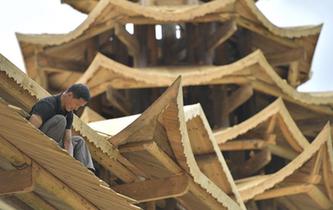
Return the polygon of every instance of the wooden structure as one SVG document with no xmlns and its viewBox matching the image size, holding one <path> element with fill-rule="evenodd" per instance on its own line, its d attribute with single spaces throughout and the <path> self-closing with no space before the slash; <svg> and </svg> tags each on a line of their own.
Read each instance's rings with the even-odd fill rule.
<svg viewBox="0 0 333 210">
<path fill-rule="evenodd" d="M 333 209 L 333 184 L 331 180 L 333 161 L 330 121 L 333 117 L 333 93 L 300 93 L 295 88 L 309 79 L 312 58 L 322 25 L 300 27 L 280 28 L 268 21 L 251 0 L 71 0 L 62 0 L 73 7 L 88 14 L 87 19 L 70 33 L 58 35 L 50 34 L 37 35 L 17 34 L 29 78 L 18 70 L 4 58 L 0 57 L 1 118 L 0 122 L 1 136 L 6 135 L 0 150 L 0 178 L 10 179 L 13 173 L 20 181 L 15 187 L 8 185 L 7 194 L 2 192 L 0 206 L 30 209 L 109 209 L 184 210 L 220 209 L 279 210 Z M 21 115 L 23 110 L 28 111 L 38 98 L 62 91 L 75 82 L 86 83 L 89 87 L 93 97 L 88 107 L 77 113 L 81 118 L 75 117 L 73 130 L 84 137 L 92 154 L 97 170 L 96 174 L 101 181 L 71 158 L 51 141 L 39 142 L 47 138 L 28 124 Z M 57 194 L 59 186 L 66 188 L 65 192 Z M 52 177 L 50 182 L 43 182 L 46 176 Z M 64 169 L 61 161 L 70 162 Z M 57 157 L 62 158 L 59 162 L 50 161 Z M 11 136 L 20 127 L 23 131 Z M 133 32 L 126 30 L 128 26 L 133 26 Z M 36 176 L 37 172 L 47 174 Z"/>
</svg>

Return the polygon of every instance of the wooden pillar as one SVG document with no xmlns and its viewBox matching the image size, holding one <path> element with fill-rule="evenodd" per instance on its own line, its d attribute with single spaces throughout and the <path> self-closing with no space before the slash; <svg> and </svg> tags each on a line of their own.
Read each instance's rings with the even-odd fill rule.
<svg viewBox="0 0 333 210">
<path fill-rule="evenodd" d="M 156 66 L 158 61 L 158 50 L 157 41 L 155 37 L 155 25 L 148 25 L 147 28 L 147 38 L 148 62 L 147 62 L 149 66 Z"/>
</svg>

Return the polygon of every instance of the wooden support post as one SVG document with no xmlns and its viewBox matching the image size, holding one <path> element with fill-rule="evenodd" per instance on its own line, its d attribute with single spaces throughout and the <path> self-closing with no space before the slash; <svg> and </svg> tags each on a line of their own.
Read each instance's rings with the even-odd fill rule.
<svg viewBox="0 0 333 210">
<path fill-rule="evenodd" d="M 34 186 L 33 181 L 33 175 L 32 168 L 30 167 L 25 167 L 27 168 L 16 170 L 4 171 L 0 171 L 0 196 L 8 194 L 24 193 L 32 191 Z"/>
<path fill-rule="evenodd" d="M 288 76 L 288 81 L 291 86 L 296 87 L 300 84 L 299 77 L 299 61 L 293 61 L 295 62 L 291 62 L 289 67 Z"/>
<path fill-rule="evenodd" d="M 154 179 L 143 181 L 133 183 L 114 186 L 113 189 L 118 192 L 125 195 L 135 199 L 140 203 L 143 202 L 158 200 L 167 198 L 178 197 L 183 195 L 188 192 L 189 182 L 190 178 L 185 175 L 178 175 L 162 179 Z"/>
<path fill-rule="evenodd" d="M 155 25 L 148 25 L 147 28 L 147 39 L 148 61 L 148 65 L 151 66 L 156 66 L 158 61 L 158 49 L 157 42 L 155 38 Z"/>
</svg>

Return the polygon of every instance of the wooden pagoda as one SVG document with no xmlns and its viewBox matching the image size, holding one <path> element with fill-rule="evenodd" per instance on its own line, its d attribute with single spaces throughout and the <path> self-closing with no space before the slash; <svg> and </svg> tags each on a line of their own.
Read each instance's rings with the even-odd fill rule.
<svg viewBox="0 0 333 210">
<path fill-rule="evenodd" d="M 85 21 L 74 30 L 66 34 L 47 34 L 39 35 L 17 34 L 26 66 L 27 76 L 1 56 L 0 61 L 0 207 L 18 209 L 117 209 L 178 210 L 226 209 L 231 210 L 300 210 L 333 209 L 333 157 L 330 122 L 333 118 L 333 93 L 301 93 L 295 89 L 310 78 L 312 58 L 322 26 L 312 26 L 281 28 L 274 25 L 258 10 L 253 0 L 141 0 L 137 1 L 117 0 L 64 0 L 63 2 L 88 15 Z M 95 175 L 86 169 L 53 142 L 31 125 L 25 118 L 25 114 L 38 99 L 62 91 L 75 82 L 87 84 L 91 91 L 92 99 L 84 110 L 77 111 L 72 130 L 84 137 L 92 154 L 97 170 Z"/>
</svg>

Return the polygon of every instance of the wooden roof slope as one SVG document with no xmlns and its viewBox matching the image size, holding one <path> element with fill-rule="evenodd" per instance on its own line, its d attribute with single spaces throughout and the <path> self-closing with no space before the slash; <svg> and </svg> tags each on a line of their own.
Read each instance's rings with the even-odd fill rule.
<svg viewBox="0 0 333 210">
<path fill-rule="evenodd" d="M 29 112 L 38 99 L 45 97 L 50 95 L 46 91 L 24 73 L 11 63 L 4 57 L 0 53 L 0 84 L 1 96 L 10 103 L 21 108 L 27 112 Z M 136 180 L 135 175 L 127 168 L 126 163 L 119 161 L 124 159 L 114 147 L 108 142 L 106 138 L 99 135 L 76 116 L 74 116 L 73 129 L 80 135 L 84 137 L 94 160 L 96 161 L 106 169 L 110 171 L 122 180 L 126 182 L 130 182 Z"/>
<path fill-rule="evenodd" d="M 322 130 L 311 144 L 307 143 L 297 157 L 284 167 L 275 173 L 264 176 L 253 177 L 238 181 L 238 189 L 244 202 L 250 199 L 259 200 L 263 200 L 285 196 L 288 201 L 294 202 L 299 209 L 326 209 L 332 207 L 332 181 L 328 178 L 331 174 L 333 169 L 333 162 L 329 162 L 333 157 L 330 125 L 328 123 Z M 208 139 L 214 139 L 213 135 L 200 105 L 194 105 L 185 112 L 185 117 L 187 112 L 187 126 L 190 138 L 193 137 L 192 146 L 194 153 L 199 154 L 204 157 L 201 161 L 198 157 L 197 161 L 204 171 L 211 169 L 210 175 L 218 179 L 220 174 L 218 165 L 213 164 L 219 158 L 208 152 L 211 150 L 205 142 L 209 142 Z M 291 117 L 281 111 L 281 117 L 285 122 L 291 120 Z M 297 129 L 294 123 L 290 122 L 291 128 Z M 301 135 L 300 130 L 291 130 L 297 134 Z M 283 103 L 279 100 L 269 108 L 276 106 L 277 103 Z M 304 137 L 297 142 L 301 142 L 306 139 Z M 310 199 L 301 200 L 304 197 L 309 197 Z M 302 138 L 300 135 L 298 138 Z"/>
<path fill-rule="evenodd" d="M 83 23 L 70 33 L 58 35 L 53 34 L 31 35 L 17 34 L 24 58 L 28 74 L 40 84 L 48 80 L 41 75 L 46 73 L 42 70 L 50 69 L 47 63 L 40 54 L 47 55 L 53 51 L 55 57 L 61 58 L 63 53 L 56 54 L 56 51 L 63 47 L 66 53 L 66 59 L 78 60 L 78 58 L 83 59 L 83 49 L 87 47 L 84 44 L 80 47 L 73 48 L 73 46 L 104 32 L 115 28 L 116 24 L 135 23 L 146 23 L 180 22 L 221 21 L 232 18 L 236 15 L 236 23 L 241 26 L 261 35 L 267 37 L 293 49 L 298 48 L 304 48 L 307 54 L 305 71 L 306 78 L 301 78 L 302 81 L 307 79 L 314 49 L 322 26 L 307 27 L 281 28 L 277 27 L 268 21 L 259 11 L 252 0 L 221 0 L 213 1 L 199 5 L 182 6 L 174 8 L 162 7 L 142 6 L 128 1 L 118 0 L 102 0 L 97 4 Z M 81 50 L 80 56 L 74 52 L 76 50 Z M 298 75 L 295 81 L 299 81 Z M 37 56 L 38 63 L 35 62 Z M 68 54 L 72 51 L 72 55 Z"/>
<path fill-rule="evenodd" d="M 243 200 L 246 201 L 250 199 L 261 200 L 275 198 L 279 199 L 282 195 L 287 196 L 282 202 L 286 203 L 294 202 L 305 196 L 309 196 L 310 199 L 306 199 L 307 202 L 297 202 L 298 209 L 312 209 L 324 209 L 330 207 L 332 203 L 329 199 L 331 188 L 331 183 L 328 178 L 328 171 L 332 170 L 332 163 L 328 161 L 322 162 L 326 154 L 328 159 L 332 157 L 331 153 L 330 128 L 328 124 L 311 144 L 307 141 L 290 116 L 281 99 L 278 99 L 268 107 L 248 120 L 238 125 L 215 134 L 215 137 L 219 138 L 217 142 L 223 143 L 219 149 L 215 141 L 214 136 L 208 124 L 200 105 L 185 106 L 185 118 L 191 151 L 196 163 L 204 174 L 217 185 L 225 189 L 226 178 L 224 174 L 227 167 L 220 151 L 226 143 L 230 142 L 239 135 L 243 134 L 263 123 L 268 121 L 271 132 L 273 132 L 272 123 L 275 120 L 286 137 L 286 140 L 296 155 L 286 158 L 292 160 L 289 164 L 274 174 L 263 176 L 257 176 L 242 180 L 237 181 L 237 186 Z M 173 183 L 163 176 L 168 176 L 157 163 L 151 160 L 158 157 L 160 161 L 164 157 L 155 153 L 168 150 L 168 145 L 164 145 L 157 140 L 166 138 L 159 135 L 155 136 L 157 131 L 149 131 L 152 136 L 145 135 L 148 131 L 144 124 L 153 124 L 152 119 L 158 120 L 162 117 L 152 115 L 148 117 L 152 110 L 148 110 L 140 116 L 138 115 L 126 117 L 119 120 L 114 119 L 93 123 L 98 130 L 105 133 L 109 132 L 108 128 L 114 125 L 123 123 L 128 125 L 125 129 L 113 137 L 115 142 L 121 142 L 118 140 L 123 139 L 120 148 L 121 153 L 123 154 L 147 176 L 164 177 L 162 182 Z M 118 191 L 125 193 L 130 193 L 129 189 L 142 186 L 137 182 L 137 185 L 123 186 L 119 186 Z M 325 146 L 327 154 L 320 152 Z M 140 136 L 141 141 L 132 137 Z M 171 164 L 164 163 L 164 166 L 169 165 L 169 169 Z M 152 107 L 157 106 L 158 100 Z M 321 189 L 322 186 L 326 186 L 325 190 Z M 118 138 L 125 135 L 128 137 Z M 170 151 L 166 153 L 173 155 Z M 319 167 L 323 163 L 323 168 Z M 271 136 L 275 133 L 269 133 Z M 175 173 L 178 171 L 174 169 Z"/>
<path fill-rule="evenodd" d="M 250 199 L 261 200 L 284 197 L 295 207 L 294 209 L 327 209 L 333 206 L 331 195 L 332 189 L 331 180 L 327 178 L 331 173 L 333 164 L 328 160 L 332 158 L 332 151 L 331 132 L 329 124 L 327 124 L 312 143 L 308 146 L 293 160 L 287 165 L 275 173 L 261 177 L 254 177 L 258 180 L 250 179 L 238 185 L 242 199 L 246 200 Z"/>
<path fill-rule="evenodd" d="M 247 120 L 241 123 L 225 129 L 214 133 L 217 143 L 222 145 L 258 127 L 262 124 L 267 124 L 265 134 L 268 135 L 276 134 L 274 130 L 277 126 L 286 138 L 285 138 L 288 143 L 294 151 L 300 152 L 309 145 L 308 141 L 304 136 L 290 115 L 283 102 L 281 99 L 277 99 L 277 100 L 264 109 Z"/>
<path fill-rule="evenodd" d="M 278 99 L 268 107 L 249 119 L 237 125 L 215 133 L 215 137 L 220 145 L 221 149 L 229 143 L 231 143 L 239 136 L 249 132 L 257 127 L 261 124 L 267 122 L 270 132 L 265 136 L 274 135 L 272 124 L 273 119 L 280 128 L 291 148 L 295 152 L 281 152 L 285 146 L 273 148 L 268 145 L 273 143 L 264 138 L 266 144 L 258 147 L 244 148 L 245 149 L 263 149 L 266 147 L 272 149 L 272 153 L 291 160 L 289 164 L 274 174 L 262 176 L 256 176 L 236 181 L 239 190 L 244 201 L 251 199 L 260 200 L 275 198 L 285 196 L 292 201 L 281 200 L 284 202 L 291 203 L 299 209 L 325 209 L 332 206 L 331 191 L 332 191 L 330 182 L 326 177 L 328 176 L 327 172 L 333 170 L 332 163 L 327 160 L 323 161 L 325 157 L 329 160 L 332 156 L 332 149 L 329 123 L 321 132 L 311 144 L 307 141 L 290 116 L 281 99 Z M 301 202 L 303 194 L 311 197 L 313 202 Z M 249 143 L 250 139 L 242 143 Z M 243 140 L 237 140 L 239 143 Z M 295 191 L 296 187 L 300 189 Z M 298 198 L 299 202 L 295 202 Z"/>
<path fill-rule="evenodd" d="M 132 196 L 140 202 L 155 200 L 171 197 L 176 198 L 185 208 L 192 209 L 245 209 L 244 204 L 241 202 L 233 180 L 219 151 L 217 145 L 214 141 L 204 142 L 210 146 L 214 145 L 215 151 L 219 158 L 216 164 L 219 168 L 220 173 L 220 177 L 210 177 L 212 168 L 203 170 L 196 162 L 195 157 L 191 148 L 196 141 L 188 133 L 184 116 L 182 100 L 182 92 L 179 78 L 168 90 L 143 113 L 139 116 L 134 116 L 135 120 L 122 118 L 122 122 L 128 123 L 128 121 L 134 121 L 118 133 L 110 138 L 110 142 L 114 145 L 119 147 L 120 152 L 138 169 L 138 174 L 145 178 L 145 181 L 122 185 L 114 186 L 115 190 L 126 195 Z M 99 131 L 107 133 L 104 129 L 113 125 L 108 121 L 95 122 L 103 126 Z M 151 189 L 162 183 L 167 188 L 161 192 Z M 181 182 L 183 187 L 179 187 L 178 190 L 169 187 L 175 187 L 181 181 L 177 176 L 187 180 L 185 185 Z M 117 125 L 121 122 L 114 121 Z"/>
<path fill-rule="evenodd" d="M 140 209 L 129 203 L 131 200 L 113 191 L 106 183 L 99 179 L 79 162 L 71 157 L 53 141 L 34 127 L 23 117 L 13 110 L 5 103 L 1 101 L 0 106 L 0 112 L 1 150 L 4 151 L 0 155 L 14 164 L 19 164 L 16 173 L 28 169 L 32 176 L 31 191 L 38 195 L 53 207 L 60 209 L 108 209 L 112 208 L 121 209 Z M 21 169 L 24 164 L 27 168 Z M 9 170 L 5 172 L 9 173 L 14 171 Z M 6 151 L 12 151 L 7 154 Z M 22 184 L 16 180 L 15 182 Z M 16 186 L 19 188 L 24 186 Z"/>
<path fill-rule="evenodd" d="M 280 78 L 267 61 L 260 50 L 254 52 L 242 59 L 232 64 L 221 66 L 191 67 L 181 68 L 177 67 L 173 68 L 149 68 L 137 69 L 126 66 L 112 60 L 100 54 L 97 55 L 89 68 L 78 81 L 78 82 L 87 84 L 90 88 L 93 96 L 105 91 L 109 86 L 113 88 L 136 88 L 159 87 L 164 87 L 168 86 L 180 75 L 182 75 L 184 86 L 219 84 L 237 84 L 241 85 L 248 84 L 252 86 L 257 91 L 278 97 L 281 97 L 286 100 L 311 109 L 321 113 L 332 114 L 331 107 L 333 103 L 333 96 L 329 94 L 324 95 L 298 92 L 285 81 Z"/>
<path fill-rule="evenodd" d="M 0 88 L 2 97 L 11 104 L 22 108 L 28 113 L 32 106 L 38 99 L 50 95 L 45 91 L 39 85 L 28 77 L 21 71 L 2 56 L 0 56 Z M 137 178 L 129 168 L 125 159 L 106 139 L 106 138 L 99 135 L 79 119 L 75 116 L 74 118 L 73 127 L 78 134 L 84 137 L 94 159 L 107 170 L 111 171 L 118 177 L 125 182 L 131 182 L 137 179 Z"/>
<path fill-rule="evenodd" d="M 319 33 L 321 27 L 296 27 L 280 28 L 271 23 L 260 11 L 255 5 L 254 0 L 248 0 L 210 1 L 206 3 L 191 5 L 178 6 L 176 7 L 169 6 L 169 8 L 165 6 L 159 8 L 155 6 L 144 6 L 129 1 L 113 0 L 112 4 L 123 10 L 127 16 L 138 16 L 169 22 L 174 20 L 181 21 L 187 20 L 183 17 L 193 18 L 206 15 L 204 14 L 216 13 L 222 6 L 233 4 L 241 15 L 251 20 L 260 25 L 264 25 L 268 30 L 277 35 L 282 36 L 290 37 L 290 38 L 310 35 Z M 65 0 L 64 2 L 69 4 L 75 8 L 81 8 L 85 7 L 83 10 L 90 14 L 101 1 L 99 0 L 91 0 L 77 1 Z M 177 14 L 178 10 L 180 12 L 186 11 L 180 15 Z M 197 9 L 201 7 L 201 10 Z"/>
</svg>

